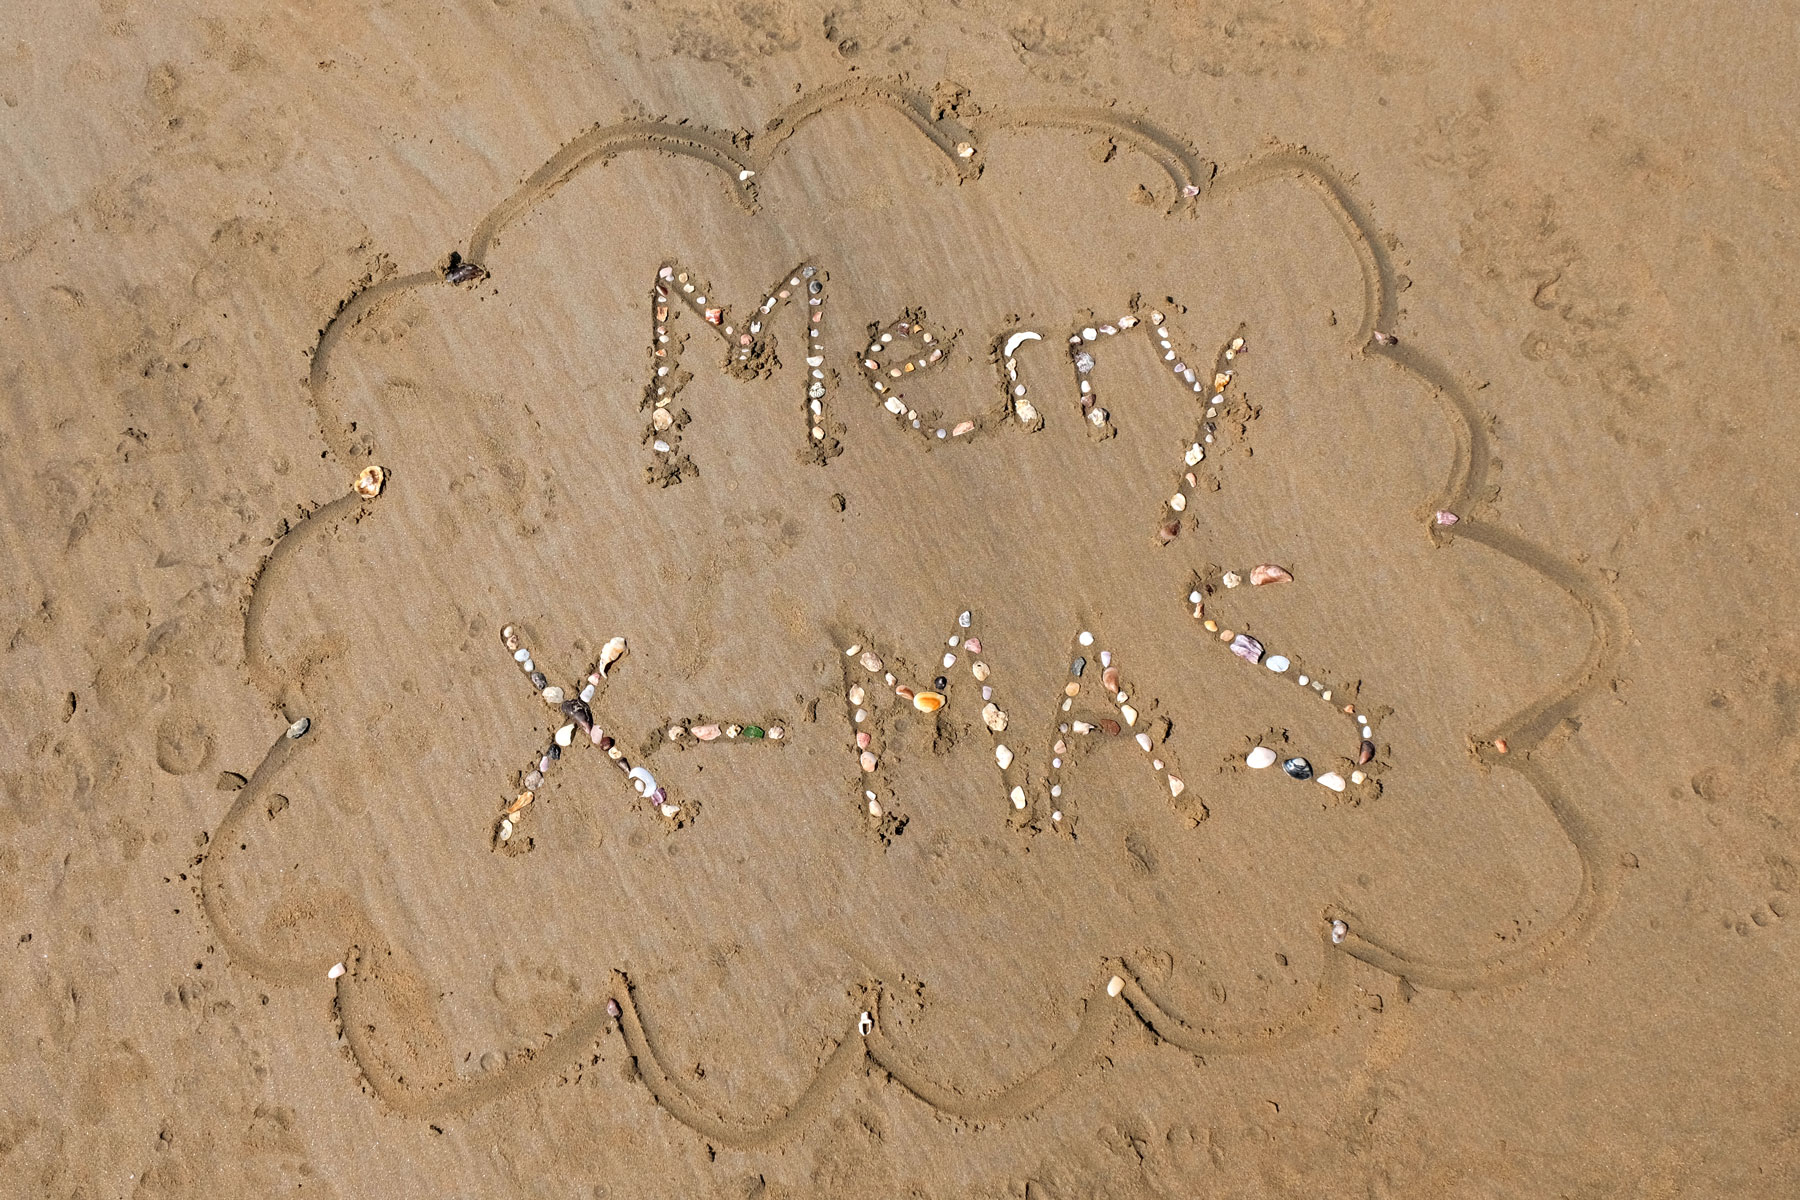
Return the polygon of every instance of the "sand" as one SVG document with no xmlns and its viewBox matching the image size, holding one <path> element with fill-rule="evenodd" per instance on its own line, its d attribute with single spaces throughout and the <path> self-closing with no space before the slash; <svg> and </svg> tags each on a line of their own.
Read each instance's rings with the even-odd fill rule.
<svg viewBox="0 0 1800 1200">
<path fill-rule="evenodd" d="M 1100 6 L 333 4 L 13 7 L 0 40 L 0 908 L 11 961 L 0 977 L 0 1193 L 22 1196 L 1782 1197 L 1800 1185 L 1798 562 L 1795 12 L 1729 19 L 1712 6 Z M 626 642 L 574 719 L 535 693 L 575 700 L 612 637 Z"/>
</svg>

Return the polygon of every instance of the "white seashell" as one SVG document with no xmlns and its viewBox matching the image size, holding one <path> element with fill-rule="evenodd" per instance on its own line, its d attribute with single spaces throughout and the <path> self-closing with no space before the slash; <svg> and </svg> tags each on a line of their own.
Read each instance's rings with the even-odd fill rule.
<svg viewBox="0 0 1800 1200">
<path fill-rule="evenodd" d="M 600 657 L 599 670 L 603 678 L 607 675 L 609 667 L 625 654 L 627 646 L 626 638 L 620 636 L 613 636 L 604 646 Z"/>
<path fill-rule="evenodd" d="M 767 738 L 770 740 L 779 740 L 783 737 L 785 732 L 782 726 L 772 726 L 767 731 Z"/>
<path fill-rule="evenodd" d="M 310 718 L 302 717 L 290 724 L 285 736 L 290 740 L 297 740 L 306 735 L 310 728 Z"/>
<path fill-rule="evenodd" d="M 1229 589 L 1235 588 L 1241 584 L 1242 580 L 1241 576 L 1234 572 L 1226 572 L 1223 577 L 1224 586 Z"/>
<path fill-rule="evenodd" d="M 1077 720 L 1072 725 L 1073 732 L 1080 734 L 1085 734 L 1091 731 L 1093 727 L 1090 723 Z"/>
<path fill-rule="evenodd" d="M 1354 784 L 1360 785 L 1366 780 L 1366 776 L 1364 772 L 1358 770 L 1352 772 L 1351 781 Z"/>
<path fill-rule="evenodd" d="M 864 1010 L 859 1019 L 858 1028 L 859 1034 L 866 1037 L 871 1031 L 873 1027 L 873 1021 L 870 1013 Z"/>
<path fill-rule="evenodd" d="M 1010 336 L 1005 343 L 1003 349 L 1003 357 L 1012 357 L 1019 346 L 1028 341 L 1041 340 L 1041 335 L 1035 332 L 1027 331 L 1020 331 Z"/>
<path fill-rule="evenodd" d="M 1113 975 L 1109 980 L 1106 990 L 1109 997 L 1116 997 L 1120 995 L 1124 988 L 1125 984 L 1123 979 L 1117 975 Z"/>
<path fill-rule="evenodd" d="M 1128 704 L 1120 704 L 1120 712 L 1127 725 L 1134 725 L 1138 715 L 1137 710 L 1132 706 Z"/>
<path fill-rule="evenodd" d="M 531 656 L 529 650 L 521 648 L 515 652 L 513 656 L 516 662 L 523 664 L 530 660 Z"/>
<path fill-rule="evenodd" d="M 1345 790 L 1345 780 L 1336 772 L 1327 772 L 1317 777 L 1317 782 L 1331 790 L 1340 793 Z"/>
<path fill-rule="evenodd" d="M 871 672 L 879 672 L 882 668 L 882 660 L 872 651 L 865 651 L 861 656 L 859 661 L 864 668 Z"/>
<path fill-rule="evenodd" d="M 556 731 L 554 739 L 558 746 L 566 749 L 571 746 L 575 727 L 573 723 L 564 725 Z"/>
<path fill-rule="evenodd" d="M 1331 925 L 1331 940 L 1334 945 L 1343 943 L 1348 933 L 1347 925 L 1341 920 L 1332 920 Z"/>
<path fill-rule="evenodd" d="M 1291 664 L 1287 657 L 1278 654 L 1269 656 L 1264 663 L 1269 670 L 1278 673 L 1285 672 Z"/>
<path fill-rule="evenodd" d="M 642 766 L 631 768 L 627 778 L 639 796 L 649 796 L 656 790 L 657 784 L 650 772 Z"/>
<path fill-rule="evenodd" d="M 1136 736 L 1136 741 L 1145 752 L 1149 752 L 1152 747 L 1151 739 L 1148 734 L 1140 732 Z"/>
<path fill-rule="evenodd" d="M 1272 749 L 1262 746 L 1257 746 L 1246 755 L 1246 765 L 1252 769 L 1263 769 L 1273 764 L 1276 759 L 1276 753 Z"/>
<path fill-rule="evenodd" d="M 1000 768 L 1004 770 L 1010 767 L 1014 759 L 1014 753 L 1004 744 L 998 744 L 995 748 L 995 757 Z"/>
<path fill-rule="evenodd" d="M 1185 787 L 1185 783 L 1179 778 L 1172 775 L 1168 775 L 1167 780 L 1172 797 L 1177 797 L 1181 794 Z"/>
<path fill-rule="evenodd" d="M 1186 465 L 1194 466 L 1204 459 L 1204 450 L 1197 442 L 1191 445 L 1184 456 Z"/>
<path fill-rule="evenodd" d="M 956 660 L 956 656 L 952 653 L 947 653 L 943 656 L 942 665 L 945 669 L 953 666 Z"/>
<path fill-rule="evenodd" d="M 872 773 L 878 764 L 877 758 L 871 751 L 863 750 L 859 757 L 859 764 L 865 773 Z"/>
<path fill-rule="evenodd" d="M 868 808 L 869 814 L 873 817 L 879 818 L 883 815 L 883 811 L 882 807 L 878 801 L 871 798 L 868 802 Z"/>
<path fill-rule="evenodd" d="M 989 666 L 984 662 L 978 661 L 973 663 L 971 669 L 973 677 L 979 682 L 983 682 L 988 679 L 991 673 Z"/>
<path fill-rule="evenodd" d="M 1015 406 L 1015 411 L 1020 420 L 1027 422 L 1035 421 L 1038 415 L 1034 406 L 1027 401 L 1019 400 Z"/>
<path fill-rule="evenodd" d="M 861 648 L 860 644 L 856 644 L 846 649 L 845 653 L 846 657 L 853 657 L 859 652 Z"/>
<path fill-rule="evenodd" d="M 958 625 L 962 628 L 969 628 L 972 620 L 972 615 L 970 611 L 965 610 L 958 615 Z"/>
<path fill-rule="evenodd" d="M 1021 786 L 1016 786 L 1011 789 L 1010 798 L 1015 809 L 1020 810 L 1024 809 L 1026 802 L 1024 791 Z"/>
<path fill-rule="evenodd" d="M 503 842 L 509 840 L 514 830 L 513 822 L 509 819 L 503 819 L 500 826 L 500 838 Z"/>
<path fill-rule="evenodd" d="M 672 803 L 665 803 L 660 806 L 659 811 L 663 817 L 673 819 L 679 812 L 679 806 Z"/>
<path fill-rule="evenodd" d="M 343 976 L 346 971 L 345 963 L 339 962 L 332 966 L 328 972 L 328 979 L 335 980 Z"/>
</svg>

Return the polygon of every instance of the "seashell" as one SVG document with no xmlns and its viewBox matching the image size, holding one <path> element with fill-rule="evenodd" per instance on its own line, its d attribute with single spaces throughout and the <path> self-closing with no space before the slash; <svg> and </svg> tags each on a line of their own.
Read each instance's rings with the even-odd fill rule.
<svg viewBox="0 0 1800 1200">
<path fill-rule="evenodd" d="M 1082 721 L 1075 721 L 1072 726 L 1073 730 L 1076 734 L 1085 734 L 1092 730 L 1093 725 Z"/>
<path fill-rule="evenodd" d="M 923 691 L 916 694 L 913 698 L 914 707 L 923 712 L 929 713 L 936 712 L 944 706 L 945 698 L 943 694 L 935 691 Z"/>
<path fill-rule="evenodd" d="M 1003 357 L 1013 357 L 1016 350 L 1020 345 L 1027 341 L 1041 340 L 1041 335 L 1037 333 L 1028 331 L 1020 331 L 1010 336 L 1004 344 L 1003 351 Z"/>
<path fill-rule="evenodd" d="M 872 817 L 879 818 L 883 815 L 883 811 L 882 807 L 878 801 L 874 799 L 869 799 L 868 804 L 868 809 L 869 813 Z"/>
<path fill-rule="evenodd" d="M 973 421 L 965 420 L 956 425 L 953 429 L 951 436 L 955 437 L 964 435 L 972 431 L 975 427 Z"/>
<path fill-rule="evenodd" d="M 1260 770 L 1273 764 L 1277 757 L 1275 751 L 1267 747 L 1258 745 L 1246 755 L 1246 765 L 1252 769 Z"/>
<path fill-rule="evenodd" d="M 859 730 L 856 734 L 856 743 L 859 750 L 867 749 L 871 742 L 870 734 L 865 730 Z"/>
<path fill-rule="evenodd" d="M 1397 344 L 1398 338 L 1394 335 L 1376 329 L 1373 336 L 1378 344 L 1389 346 Z"/>
<path fill-rule="evenodd" d="M 503 842 L 509 840 L 514 828 L 513 822 L 509 819 L 503 819 L 500 824 L 500 840 Z"/>
<path fill-rule="evenodd" d="M 1178 491 L 1169 500 L 1169 507 L 1175 512 L 1180 513 L 1186 510 L 1187 504 L 1187 497 Z"/>
<path fill-rule="evenodd" d="M 1009 768 L 1014 759 L 1014 754 L 1005 744 L 998 744 L 995 748 L 995 755 L 997 763 L 1002 770 Z"/>
<path fill-rule="evenodd" d="M 852 685 L 848 693 L 848 698 L 851 703 L 859 705 L 864 701 L 866 694 L 861 685 Z"/>
<path fill-rule="evenodd" d="M 721 736 L 722 730 L 716 722 L 693 728 L 692 732 L 695 737 L 703 742 L 712 742 Z"/>
<path fill-rule="evenodd" d="M 553 706 L 560 706 L 565 700 L 565 692 L 560 686 L 551 685 L 543 688 L 541 695 L 546 703 Z"/>
<path fill-rule="evenodd" d="M 328 979 L 333 980 L 341 978 L 346 973 L 346 965 L 342 962 L 338 962 L 328 970 Z"/>
<path fill-rule="evenodd" d="M 602 744 L 608 740 L 599 726 L 591 726 L 588 731 L 591 744 L 605 748 Z"/>
<path fill-rule="evenodd" d="M 895 689 L 896 696 L 901 699 L 910 700 L 914 698 L 915 693 L 913 689 L 905 685 L 897 685 Z"/>
<path fill-rule="evenodd" d="M 978 637 L 968 637 L 964 643 L 964 648 L 971 653 L 980 653 L 981 649 L 981 643 Z"/>
<path fill-rule="evenodd" d="M 659 811 L 663 817 L 672 819 L 678 815 L 679 811 L 679 807 L 673 803 L 666 802 L 659 804 Z"/>
<path fill-rule="evenodd" d="M 622 636 L 613 636 L 604 646 L 601 653 L 598 669 L 602 677 L 606 677 L 610 666 L 623 656 L 626 651 L 627 645 L 626 639 Z"/>
<path fill-rule="evenodd" d="M 297 740 L 305 736 L 310 728 L 310 718 L 302 717 L 290 724 L 285 736 L 290 740 Z"/>
<path fill-rule="evenodd" d="M 1204 449 L 1197 443 L 1192 443 L 1184 455 L 1184 461 L 1187 466 L 1194 466 L 1204 459 Z"/>
<path fill-rule="evenodd" d="M 957 657 L 952 653 L 946 653 L 943 657 L 941 666 L 944 668 L 948 668 L 954 665 Z"/>
<path fill-rule="evenodd" d="M 1108 692 L 1117 692 L 1119 683 L 1119 669 L 1115 666 L 1108 666 L 1103 670 L 1102 681 L 1104 686 Z"/>
<path fill-rule="evenodd" d="M 1124 989 L 1125 983 L 1123 979 L 1118 975 L 1114 975 L 1109 979 L 1106 990 L 1109 997 L 1116 997 L 1120 995 Z"/>
<path fill-rule="evenodd" d="M 1185 788 L 1185 783 L 1179 778 L 1172 775 L 1168 775 L 1167 780 L 1172 798 L 1177 797 L 1182 793 Z"/>
<path fill-rule="evenodd" d="M 868 1011 L 863 1011 L 859 1019 L 858 1026 L 858 1031 L 861 1036 L 868 1036 L 872 1030 L 873 1026 L 873 1021 L 871 1015 Z"/>
<path fill-rule="evenodd" d="M 1260 586 L 1271 583 L 1289 581 L 1293 578 L 1290 573 L 1280 566 L 1272 564 L 1262 564 L 1252 568 L 1250 574 L 1250 581 L 1253 586 Z"/>
<path fill-rule="evenodd" d="M 785 731 L 783 727 L 779 726 L 772 726 L 767 731 L 767 736 L 769 740 L 780 740 L 784 735 Z"/>
<path fill-rule="evenodd" d="M 863 750 L 859 756 L 859 763 L 864 773 L 872 773 L 878 764 L 878 760 L 875 754 L 868 750 Z"/>
<path fill-rule="evenodd" d="M 634 790 L 641 796 L 648 796 L 656 790 L 657 784 L 650 772 L 641 766 L 631 768 L 627 776 Z"/>
<path fill-rule="evenodd" d="M 1270 670 L 1277 673 L 1284 673 L 1291 664 L 1287 657 L 1278 654 L 1269 656 L 1264 665 Z"/>
<path fill-rule="evenodd" d="M 534 770 L 525 775 L 523 780 L 524 784 L 527 789 L 534 789 L 540 786 L 543 782 L 543 774 Z"/>
<path fill-rule="evenodd" d="M 1305 780 L 1312 777 L 1313 772 L 1311 764 L 1304 757 L 1294 757 L 1283 761 L 1282 768 L 1289 776 L 1298 780 Z"/>
<path fill-rule="evenodd" d="M 1346 786 L 1344 778 L 1336 772 L 1327 772 L 1317 777 L 1317 782 L 1331 790 L 1340 793 L 1344 791 Z"/>
<path fill-rule="evenodd" d="M 1264 650 L 1260 642 L 1246 634 L 1238 634 L 1232 639 L 1230 647 L 1232 653 L 1250 663 L 1257 663 L 1262 657 Z"/>
<path fill-rule="evenodd" d="M 1361 770 L 1352 772 L 1350 779 L 1352 784 L 1361 785 L 1367 777 Z"/>
<path fill-rule="evenodd" d="M 882 671 L 882 660 L 872 651 L 864 651 L 859 660 L 864 668 L 872 673 Z"/>
<path fill-rule="evenodd" d="M 973 677 L 979 682 L 984 682 L 989 678 L 991 671 L 989 667 L 985 662 L 978 661 L 973 663 L 971 669 Z"/>
<path fill-rule="evenodd" d="M 367 499 L 377 498 L 385 485 L 386 472 L 381 466 L 372 465 L 363 469 L 357 476 L 353 486 L 356 493 Z"/>
<path fill-rule="evenodd" d="M 1122 704 L 1120 707 L 1120 713 L 1124 717 L 1126 725 L 1134 725 L 1138 715 L 1137 710 L 1129 704 Z"/>
<path fill-rule="evenodd" d="M 1007 727 L 1008 721 L 1007 715 L 994 704 L 990 702 L 981 711 L 981 715 L 986 726 L 994 733 L 1004 732 Z"/>
<path fill-rule="evenodd" d="M 860 644 L 855 644 L 845 650 L 846 657 L 854 657 L 861 649 Z"/>
<path fill-rule="evenodd" d="M 1178 519 L 1165 522 L 1159 526 L 1158 533 L 1159 542 L 1166 545 L 1174 541 L 1180 535 L 1181 525 Z"/>
<path fill-rule="evenodd" d="M 724 730 L 725 736 L 729 739 L 736 739 L 743 730 L 742 726 L 734 723 L 726 725 Z"/>
<path fill-rule="evenodd" d="M 559 728 L 554 735 L 555 742 L 559 747 L 568 748 L 572 745 L 574 728 L 574 723 L 568 723 Z"/>
<path fill-rule="evenodd" d="M 1011 801 L 1015 810 L 1020 810 L 1024 809 L 1026 802 L 1025 795 L 1022 787 L 1016 785 L 1011 789 L 1010 796 Z"/>
<path fill-rule="evenodd" d="M 1456 524 L 1460 519 L 1455 513 L 1444 510 L 1438 510 L 1435 515 L 1436 523 L 1441 526 L 1448 526 Z"/>
<path fill-rule="evenodd" d="M 1508 746 L 1505 738 L 1500 738 L 1495 740 L 1494 746 L 1497 751 L 1502 754 L 1508 753 Z"/>
<path fill-rule="evenodd" d="M 1222 576 L 1222 581 L 1225 587 L 1229 589 L 1235 588 L 1241 584 L 1242 580 L 1241 576 L 1234 572 L 1227 572 Z"/>
<path fill-rule="evenodd" d="M 1152 748 L 1151 739 L 1147 733 L 1140 732 L 1136 736 L 1135 740 L 1145 752 L 1149 752 Z"/>
<path fill-rule="evenodd" d="M 1077 682 L 1072 681 L 1065 686 L 1065 694 L 1071 698 L 1079 694 L 1080 686 Z"/>
<path fill-rule="evenodd" d="M 666 408 L 658 408 L 653 411 L 652 418 L 653 429 L 658 432 L 666 432 L 673 423 L 673 418 Z"/>
<path fill-rule="evenodd" d="M 1342 944 L 1348 933 L 1347 925 L 1341 920 L 1334 919 L 1330 926 L 1330 937 L 1333 945 Z"/>
<path fill-rule="evenodd" d="M 1358 757 L 1359 765 L 1368 764 L 1376 754 L 1376 748 L 1372 741 L 1365 739 L 1360 743 Z"/>
</svg>

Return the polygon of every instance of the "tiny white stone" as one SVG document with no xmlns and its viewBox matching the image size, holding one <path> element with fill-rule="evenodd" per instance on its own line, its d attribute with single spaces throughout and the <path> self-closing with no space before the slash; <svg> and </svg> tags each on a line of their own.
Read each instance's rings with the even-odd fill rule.
<svg viewBox="0 0 1800 1200">
<path fill-rule="evenodd" d="M 1342 776 L 1335 772 L 1327 772 L 1317 777 L 1317 782 L 1335 792 L 1343 792 L 1345 788 L 1345 781 Z"/>
<path fill-rule="evenodd" d="M 562 687 L 551 685 L 543 688 L 542 697 L 547 704 L 560 705 L 566 696 Z"/>
<path fill-rule="evenodd" d="M 1252 769 L 1263 769 L 1273 764 L 1276 759 L 1276 752 L 1266 746 L 1257 746 L 1246 755 L 1246 765 Z"/>
<path fill-rule="evenodd" d="M 948 668 L 954 665 L 957 657 L 951 653 L 947 653 L 943 656 L 942 663 L 943 667 Z"/>
<path fill-rule="evenodd" d="M 1132 706 L 1128 704 L 1121 704 L 1119 710 L 1127 725 L 1134 725 L 1138 715 L 1137 710 Z"/>
<path fill-rule="evenodd" d="M 1102 667 L 1110 666 L 1112 657 L 1111 652 L 1103 649 L 1100 654 L 1100 659 Z"/>
<path fill-rule="evenodd" d="M 1026 802 L 1023 790 L 1021 786 L 1015 786 L 1010 793 L 1011 800 L 1015 809 L 1022 810 L 1025 806 Z"/>
<path fill-rule="evenodd" d="M 1352 772 L 1351 777 L 1351 782 L 1358 785 L 1362 784 L 1366 778 L 1365 772 L 1358 770 Z"/>
<path fill-rule="evenodd" d="M 339 962 L 331 967 L 328 972 L 328 979 L 335 980 L 343 976 L 346 971 L 345 963 Z"/>
<path fill-rule="evenodd" d="M 1085 647 L 1093 644 L 1093 636 L 1091 632 L 1085 630 L 1080 633 L 1078 638 L 1079 644 Z"/>
<path fill-rule="evenodd" d="M 596 692 L 596 686 L 590 683 L 584 686 L 579 694 L 580 698 L 584 703 L 591 702 Z"/>
<path fill-rule="evenodd" d="M 1106 990 L 1109 997 L 1116 997 L 1120 995 L 1124 988 L 1125 984 L 1124 980 L 1118 975 L 1113 975 L 1109 980 Z"/>
<path fill-rule="evenodd" d="M 660 806 L 661 815 L 667 818 L 673 818 L 679 813 L 679 807 L 672 803 L 665 803 Z"/>
<path fill-rule="evenodd" d="M 1151 739 L 1148 734 L 1140 732 L 1136 736 L 1136 741 L 1145 752 L 1149 752 L 1152 747 Z"/>
<path fill-rule="evenodd" d="M 861 649 L 860 644 L 855 644 L 846 649 L 845 654 L 848 657 L 854 657 Z"/>
<path fill-rule="evenodd" d="M 879 818 L 883 812 L 882 807 L 877 800 L 872 798 L 868 800 L 868 810 L 871 816 Z"/>
<path fill-rule="evenodd" d="M 1304 674 L 1300 674 L 1297 679 L 1297 684 L 1304 686 L 1308 684 L 1309 678 Z"/>
<path fill-rule="evenodd" d="M 995 756 L 1000 769 L 1005 770 L 1010 766 L 1014 759 L 1014 753 L 1004 744 L 997 744 L 995 748 Z"/>
<path fill-rule="evenodd" d="M 514 660 L 521 664 L 528 662 L 531 656 L 529 650 L 522 648 L 514 653 Z"/>
</svg>

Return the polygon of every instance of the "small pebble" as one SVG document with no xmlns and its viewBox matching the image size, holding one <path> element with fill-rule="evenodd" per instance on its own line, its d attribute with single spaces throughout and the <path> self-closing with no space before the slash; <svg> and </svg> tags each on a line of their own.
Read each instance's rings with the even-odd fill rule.
<svg viewBox="0 0 1800 1200">
<path fill-rule="evenodd" d="M 565 698 L 565 691 L 559 686 L 552 685 L 544 687 L 541 694 L 546 703 L 555 706 L 560 706 Z"/>
<path fill-rule="evenodd" d="M 859 756 L 859 762 L 862 769 L 866 774 L 874 771 L 878 763 L 877 757 L 870 750 L 863 750 Z"/>
<path fill-rule="evenodd" d="M 1167 780 L 1171 793 L 1171 797 L 1177 797 L 1181 794 L 1185 787 L 1185 783 L 1179 778 L 1172 775 L 1168 775 Z"/>
<path fill-rule="evenodd" d="M 1113 975 L 1109 980 L 1106 990 L 1109 997 L 1116 997 L 1120 995 L 1124 988 L 1125 984 L 1123 979 L 1117 975 Z"/>
<path fill-rule="evenodd" d="M 980 653 L 981 649 L 981 643 L 979 639 L 974 637 L 969 637 L 964 644 L 964 648 L 971 653 Z"/>
<path fill-rule="evenodd" d="M 1441 526 L 1448 526 L 1456 524 L 1460 518 L 1455 513 L 1443 510 L 1438 510 L 1435 515 L 1436 523 Z"/>
<path fill-rule="evenodd" d="M 721 736 L 722 730 L 716 722 L 696 727 L 692 731 L 695 737 L 704 742 L 712 742 Z"/>
<path fill-rule="evenodd" d="M 606 1011 L 610 1017 L 617 1019 L 621 1016 L 622 1012 L 621 1008 L 616 999 L 609 998 L 606 1003 Z"/>
<path fill-rule="evenodd" d="M 994 733 L 1001 733 L 1005 731 L 1008 722 L 1007 715 L 994 704 L 990 702 L 980 711 L 985 725 Z"/>
<path fill-rule="evenodd" d="M 1086 665 L 1086 659 L 1082 657 L 1078 657 L 1073 660 L 1071 667 L 1071 673 L 1077 677 L 1082 676 Z"/>
<path fill-rule="evenodd" d="M 943 691 L 948 685 L 948 677 L 940 675 L 934 679 L 933 688 L 938 691 Z"/>
<path fill-rule="evenodd" d="M 1092 646 L 1094 638 L 1091 632 L 1087 631 L 1083 631 L 1079 634 L 1078 641 L 1083 646 Z"/>
<path fill-rule="evenodd" d="M 1014 786 L 1011 791 L 1010 798 L 1016 810 L 1021 810 L 1025 808 L 1026 802 L 1024 791 L 1021 786 Z"/>
<path fill-rule="evenodd" d="M 1252 769 L 1263 769 L 1273 764 L 1277 756 L 1273 750 L 1264 746 L 1257 746 L 1246 755 L 1246 765 Z"/>
<path fill-rule="evenodd" d="M 534 687 L 541 690 L 548 686 L 547 676 L 541 672 L 533 670 L 528 673 L 528 678 Z"/>
<path fill-rule="evenodd" d="M 973 677 L 979 682 L 985 682 L 989 677 L 991 672 L 989 666 L 984 662 L 978 661 L 973 664 L 971 669 Z"/>
<path fill-rule="evenodd" d="M 1344 778 L 1336 772 L 1327 772 L 1317 777 L 1318 783 L 1335 792 L 1344 792 L 1346 784 Z"/>
<path fill-rule="evenodd" d="M 882 669 L 882 660 L 871 651 L 865 651 L 861 656 L 859 661 L 863 667 L 871 673 L 878 672 Z"/>
<path fill-rule="evenodd" d="M 529 651 L 525 649 L 517 649 L 514 654 L 514 658 L 516 662 L 523 664 L 529 660 L 531 656 Z"/>
<path fill-rule="evenodd" d="M 869 814 L 873 817 L 878 818 L 883 815 L 883 809 L 879 802 L 872 798 L 868 800 L 868 808 Z"/>
<path fill-rule="evenodd" d="M 767 729 L 767 737 L 771 740 L 779 740 L 783 737 L 785 732 L 782 726 L 774 726 Z"/>
<path fill-rule="evenodd" d="M 1294 757 L 1283 761 L 1282 768 L 1289 776 L 1297 780 L 1305 780 L 1311 778 L 1313 773 L 1311 764 L 1305 759 L 1301 757 Z"/>
<path fill-rule="evenodd" d="M 1236 572 L 1228 572 L 1223 575 L 1222 581 L 1225 587 L 1229 589 L 1237 588 L 1242 582 L 1242 578 Z"/>
<path fill-rule="evenodd" d="M 1118 722 L 1108 718 L 1103 718 L 1097 723 L 1100 729 L 1109 736 L 1117 736 L 1122 732 L 1122 728 Z"/>
<path fill-rule="evenodd" d="M 302 717 L 290 724 L 285 736 L 290 740 L 297 740 L 306 735 L 310 728 L 310 718 Z"/>
<path fill-rule="evenodd" d="M 1342 944 L 1348 933 L 1347 925 L 1341 920 L 1334 919 L 1331 923 L 1331 940 L 1334 945 Z"/>
<path fill-rule="evenodd" d="M 1136 741 L 1145 752 L 1149 752 L 1152 747 L 1151 739 L 1148 734 L 1140 732 L 1136 736 Z"/>
<path fill-rule="evenodd" d="M 1009 768 L 1014 759 L 1014 754 L 1005 744 L 1000 744 L 995 747 L 995 756 L 999 767 L 1003 770 Z"/>
<path fill-rule="evenodd" d="M 346 971 L 345 963 L 339 962 L 332 966 L 328 972 L 328 979 L 335 980 L 342 977 Z"/>
<path fill-rule="evenodd" d="M 1352 784 L 1360 785 L 1365 781 L 1367 777 L 1361 770 L 1352 772 L 1350 779 Z"/>
<path fill-rule="evenodd" d="M 1120 714 L 1124 717 L 1126 725 L 1134 725 L 1138 715 L 1137 711 L 1131 704 L 1121 704 L 1120 709 Z M 1102 722 L 1103 725 L 1107 723 Z"/>
<path fill-rule="evenodd" d="M 1277 654 L 1268 657 L 1264 665 L 1273 672 L 1282 673 L 1286 671 L 1291 664 L 1287 657 Z"/>
</svg>

